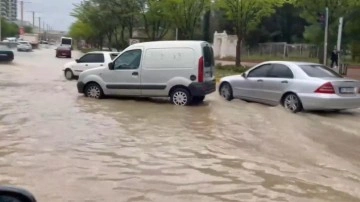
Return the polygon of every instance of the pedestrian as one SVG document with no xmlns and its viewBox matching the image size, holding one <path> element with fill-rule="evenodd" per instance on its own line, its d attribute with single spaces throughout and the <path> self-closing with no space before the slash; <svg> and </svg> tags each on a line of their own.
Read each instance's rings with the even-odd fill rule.
<svg viewBox="0 0 360 202">
<path fill-rule="evenodd" d="M 339 66 L 338 65 L 338 51 L 336 49 L 335 47 L 331 54 L 331 68 L 334 68 L 334 64 L 336 65 L 335 67 Z"/>
</svg>

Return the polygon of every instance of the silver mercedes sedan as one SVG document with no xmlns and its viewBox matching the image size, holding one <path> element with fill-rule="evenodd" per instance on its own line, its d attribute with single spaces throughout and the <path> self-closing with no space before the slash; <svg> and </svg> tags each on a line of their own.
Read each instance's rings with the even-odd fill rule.
<svg viewBox="0 0 360 202">
<path fill-rule="evenodd" d="M 219 92 L 222 97 L 229 101 L 235 98 L 272 105 L 276 105 L 281 104 L 286 109 L 294 113 L 304 110 L 339 110 L 360 108 L 360 81 L 343 77 L 331 69 L 321 64 L 301 62 L 275 61 L 268 61 L 257 65 L 240 75 L 229 76 L 221 78 L 219 88 Z"/>
</svg>

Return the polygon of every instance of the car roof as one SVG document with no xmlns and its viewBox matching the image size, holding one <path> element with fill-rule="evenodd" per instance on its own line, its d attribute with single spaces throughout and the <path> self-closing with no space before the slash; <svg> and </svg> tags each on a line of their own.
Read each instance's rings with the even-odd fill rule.
<svg viewBox="0 0 360 202">
<path fill-rule="evenodd" d="M 169 45 L 173 46 L 177 47 L 176 46 L 180 47 L 181 46 L 197 46 L 200 44 L 205 43 L 209 43 L 205 41 L 195 40 L 175 40 L 171 41 L 159 41 L 143 42 L 134 44 L 128 47 L 145 46 L 148 48 L 157 47 L 155 48 L 164 47 L 169 47 Z"/>
<path fill-rule="evenodd" d="M 322 65 L 322 64 L 310 62 L 294 61 L 265 61 L 259 64 L 272 63 L 270 64 L 275 63 L 287 65 L 298 65 L 296 66 L 303 65 Z"/>
<path fill-rule="evenodd" d="M 119 54 L 120 52 L 106 51 L 92 51 L 87 53 L 98 53 L 107 54 L 105 53 L 114 54 Z"/>
</svg>

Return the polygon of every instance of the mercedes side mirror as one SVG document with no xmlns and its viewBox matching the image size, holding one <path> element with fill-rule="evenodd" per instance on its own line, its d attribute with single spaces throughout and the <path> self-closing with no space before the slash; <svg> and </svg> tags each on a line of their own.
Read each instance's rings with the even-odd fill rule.
<svg viewBox="0 0 360 202">
<path fill-rule="evenodd" d="M 242 77 L 247 78 L 246 72 L 245 71 L 242 75 Z"/>
<path fill-rule="evenodd" d="M 109 70 L 114 70 L 114 63 L 110 62 L 108 65 Z"/>
<path fill-rule="evenodd" d="M 36 202 L 36 200 L 34 196 L 29 192 L 26 190 L 14 187 L 8 187 L 0 186 L 0 201 L 3 202 L 7 201 L 10 202 Z"/>
<path fill-rule="evenodd" d="M 75 61 L 76 63 L 80 63 L 78 62 L 81 60 L 77 59 Z"/>
</svg>

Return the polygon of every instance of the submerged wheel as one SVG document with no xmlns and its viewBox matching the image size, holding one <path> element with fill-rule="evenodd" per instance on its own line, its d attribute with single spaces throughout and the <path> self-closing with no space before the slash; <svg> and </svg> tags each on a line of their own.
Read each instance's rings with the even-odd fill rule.
<svg viewBox="0 0 360 202">
<path fill-rule="evenodd" d="M 86 85 L 84 93 L 86 97 L 94 98 L 96 99 L 100 99 L 104 96 L 102 88 L 98 84 L 94 83 L 90 83 Z"/>
<path fill-rule="evenodd" d="M 176 105 L 183 106 L 188 105 L 192 102 L 192 98 L 188 90 L 182 88 L 178 88 L 174 90 L 173 90 L 170 96 L 171 102 Z"/>
<path fill-rule="evenodd" d="M 72 80 L 74 77 L 73 72 L 69 69 L 65 70 L 65 71 L 64 75 L 65 73 L 65 78 L 68 80 Z"/>
<path fill-rule="evenodd" d="M 297 95 L 293 93 L 286 94 L 283 100 L 283 103 L 282 103 L 285 109 L 293 113 L 296 113 L 302 111 L 303 108 L 302 105 L 301 101 Z"/>
<path fill-rule="evenodd" d="M 220 89 L 220 95 L 225 99 L 229 101 L 231 101 L 234 97 L 233 98 L 233 93 L 231 85 L 229 83 L 225 82 L 226 83 L 221 84 Z"/>
</svg>

